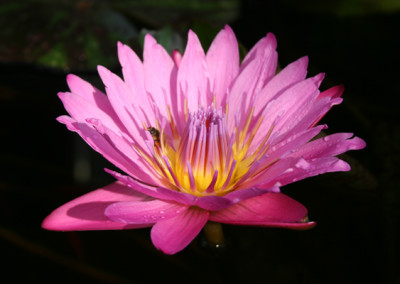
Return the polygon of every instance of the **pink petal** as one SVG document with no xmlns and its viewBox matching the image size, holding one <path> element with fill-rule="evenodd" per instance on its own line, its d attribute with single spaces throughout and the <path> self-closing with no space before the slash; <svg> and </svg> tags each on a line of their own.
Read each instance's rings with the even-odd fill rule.
<svg viewBox="0 0 400 284">
<path fill-rule="evenodd" d="M 180 51 L 176 49 L 175 48 L 172 52 L 172 58 L 176 66 L 179 68 L 180 64 L 182 60 L 182 55 Z"/>
<path fill-rule="evenodd" d="M 253 178 L 248 181 L 242 183 L 239 188 L 244 188 L 251 187 L 260 183 L 264 184 L 266 179 L 270 178 L 275 176 L 281 172 L 284 172 L 288 168 L 279 168 L 276 172 L 272 170 L 277 166 L 273 164 L 278 160 L 278 164 L 282 162 L 283 158 L 289 155 L 305 144 L 318 134 L 325 126 L 321 125 L 311 129 L 307 129 L 304 131 L 295 134 L 287 139 L 272 147 L 266 152 L 267 156 L 263 159 L 257 165 L 255 162 L 248 172 L 256 172 L 264 168 L 268 165 L 273 165 L 268 168 Z"/>
<path fill-rule="evenodd" d="M 148 122 L 154 122 L 155 120 L 152 106 L 145 88 L 144 69 L 143 65 L 136 53 L 128 46 L 118 42 L 118 54 L 119 60 L 121 64 L 125 83 L 127 84 L 132 91 L 133 96 L 128 98 L 127 103 L 129 102 L 137 108 L 141 109 L 141 112 L 146 114 Z"/>
<path fill-rule="evenodd" d="M 146 183 L 151 184 L 157 184 L 156 180 L 159 180 L 159 175 L 155 170 L 133 147 L 134 143 L 126 137 L 122 137 L 106 127 L 99 121 L 95 119 L 88 119 L 87 123 L 95 128 L 98 133 L 101 134 L 105 141 L 107 141 L 111 147 L 112 147 L 122 156 L 128 161 L 130 165 L 127 172 L 132 176 L 137 178 Z"/>
<path fill-rule="evenodd" d="M 134 165 L 130 159 L 123 153 L 116 148 L 104 135 L 100 133 L 91 125 L 87 123 L 81 123 L 77 122 L 73 119 L 67 116 L 62 116 L 58 118 L 59 122 L 66 124 L 67 128 L 72 131 L 76 132 L 96 151 L 103 155 L 106 159 L 119 168 L 125 172 L 135 177 L 140 177 L 142 180 L 146 180 L 151 183 L 153 179 L 140 168 Z"/>
<path fill-rule="evenodd" d="M 255 103 L 255 114 L 258 114 L 263 111 L 267 104 L 278 96 L 285 90 L 292 85 L 301 81 L 305 79 L 307 74 L 308 57 L 303 57 L 288 65 L 269 81 L 261 91 Z"/>
<path fill-rule="evenodd" d="M 332 99 L 328 98 L 324 98 L 316 100 L 312 103 L 304 104 L 300 106 L 297 110 L 297 119 L 288 122 L 285 126 L 286 131 L 282 132 L 280 136 L 276 140 L 276 142 L 287 138 L 292 132 L 295 133 L 314 126 L 318 120 L 328 112 L 330 108 L 341 103 L 344 100 L 341 98 L 336 98 Z"/>
<path fill-rule="evenodd" d="M 226 25 L 224 29 L 220 31 L 213 41 L 207 53 L 206 58 L 210 75 L 210 81 L 212 94 L 216 97 L 216 109 L 220 106 L 224 107 L 226 103 L 226 94 L 228 89 L 239 72 L 239 53 L 237 40 L 231 28 Z"/>
<path fill-rule="evenodd" d="M 225 209 L 218 211 L 210 212 L 210 220 L 213 221 L 223 223 L 241 225 L 249 225 L 275 227 L 282 227 L 296 229 L 301 229 L 310 228 L 316 224 L 312 222 L 304 222 L 305 218 L 307 215 L 307 210 L 303 205 L 291 198 L 281 193 L 268 193 L 248 199 Z"/>
<path fill-rule="evenodd" d="M 171 107 L 174 112 L 172 113 L 183 110 L 183 105 L 178 107 L 178 98 L 170 100 L 172 97 L 176 95 L 176 81 L 177 67 L 171 57 L 161 45 L 157 44 L 156 40 L 148 33 L 145 37 L 143 57 L 144 74 L 145 82 L 145 87 L 148 93 L 151 97 L 154 103 L 154 107 L 158 108 L 158 112 L 164 117 L 168 117 L 167 106 Z"/>
<path fill-rule="evenodd" d="M 206 210 L 220 210 L 228 207 L 242 200 L 271 191 L 276 191 L 275 187 L 266 188 L 262 189 L 254 188 L 245 189 L 233 192 L 225 196 L 210 196 L 200 197 L 166 188 L 147 185 L 139 182 L 132 178 L 107 169 L 104 169 L 118 180 L 137 191 L 149 196 L 166 201 L 176 202 L 185 205 L 196 206 Z"/>
<path fill-rule="evenodd" d="M 195 205 L 198 199 L 196 196 L 177 191 L 167 188 L 154 186 L 150 186 L 146 184 L 140 182 L 134 179 L 129 176 L 123 175 L 114 171 L 107 169 L 104 170 L 120 181 L 124 184 L 146 195 L 166 201 L 174 201 L 186 205 Z"/>
<path fill-rule="evenodd" d="M 101 120 L 104 125 L 111 129 L 115 131 L 126 131 L 124 126 L 120 122 L 119 118 L 114 115 L 105 112 L 100 108 L 90 102 L 84 98 L 74 93 L 70 93 L 66 92 L 64 93 L 60 92 L 58 95 L 62 102 L 66 110 L 70 115 L 74 119 L 79 122 L 85 122 L 89 118 L 95 118 Z"/>
<path fill-rule="evenodd" d="M 264 53 L 265 49 L 270 48 L 274 50 L 276 49 L 277 45 L 276 36 L 272 33 L 268 33 L 266 36 L 259 40 L 247 54 L 245 58 L 243 60 L 241 66 L 241 70 L 245 68 L 250 62 L 254 60 L 259 56 Z"/>
<path fill-rule="evenodd" d="M 331 88 L 324 91 L 320 93 L 321 94 L 317 97 L 320 98 L 329 97 L 334 98 L 341 97 L 344 91 L 344 87 L 343 85 L 340 85 L 332 87 Z"/>
<path fill-rule="evenodd" d="M 279 161 L 266 170 L 258 180 L 260 183 L 256 186 L 262 188 L 277 184 L 281 186 L 313 176 L 329 172 L 348 171 L 350 170 L 350 166 L 345 162 L 336 157 L 328 157 L 316 158 L 311 160 L 307 160 L 303 158 L 298 158 L 290 157 Z M 265 180 L 262 182 L 262 177 Z"/>
<path fill-rule="evenodd" d="M 269 107 L 265 109 L 264 118 L 259 129 L 270 129 L 270 127 L 274 125 L 274 132 L 279 132 L 276 143 L 291 135 L 296 132 L 290 130 L 297 125 L 302 122 L 303 117 L 308 115 L 310 111 L 314 106 L 314 102 L 319 93 L 319 91 L 312 79 L 308 79 L 298 83 L 287 89 L 273 101 Z M 258 131 L 250 148 L 250 152 L 259 147 L 259 146 L 265 135 L 264 131 Z M 298 129 L 296 131 L 302 131 L 310 126 L 312 122 L 304 128 Z M 321 101 L 321 104 L 327 101 Z"/>
<path fill-rule="evenodd" d="M 273 180 L 272 183 L 279 182 L 283 186 L 290 183 L 296 182 L 303 179 L 325 173 L 329 172 L 348 171 L 351 169 L 349 164 L 342 160 L 336 157 L 325 157 L 321 158 L 315 159 L 307 161 L 302 158 L 299 159 L 296 163 L 292 165 L 292 171 L 289 171 Z"/>
<path fill-rule="evenodd" d="M 91 192 L 75 199 L 63 205 L 51 213 L 42 223 L 42 227 L 49 230 L 63 231 L 82 230 L 113 230 L 137 228 L 147 227 L 151 226 L 151 223 L 146 224 L 144 223 L 136 225 L 128 225 L 124 223 L 115 222 L 106 217 L 104 213 L 105 209 L 111 204 L 115 202 L 126 201 L 139 201 L 148 198 L 148 197 L 135 191 L 130 188 L 125 186 L 118 182 L 117 182 Z"/>
<path fill-rule="evenodd" d="M 251 108 L 254 107 L 254 102 L 262 89 L 267 81 L 274 75 L 277 62 L 277 52 L 270 47 L 269 47 L 259 54 L 256 60 L 251 61 L 240 73 L 232 86 L 227 102 L 229 106 L 228 121 L 229 132 L 234 128 L 235 117 L 237 113 L 243 117 L 239 118 L 241 124 L 245 124 L 247 119 L 248 114 Z"/>
<path fill-rule="evenodd" d="M 274 186 L 260 188 L 262 187 L 253 187 L 241 189 L 240 188 L 224 196 L 224 197 L 232 202 L 232 204 L 235 204 L 247 199 L 255 197 L 270 192 L 275 192 L 275 193 L 280 191 L 279 187 L 272 185 Z M 224 209 L 226 208 L 222 208 L 220 209 Z"/>
<path fill-rule="evenodd" d="M 182 99 L 186 97 L 188 105 L 189 111 L 197 111 L 199 106 L 208 107 L 212 101 L 210 86 L 210 76 L 203 48 L 196 34 L 190 30 L 188 34 L 188 42 L 181 62 L 178 71 L 177 79 L 178 85 L 178 98 Z"/>
<path fill-rule="evenodd" d="M 174 254 L 182 250 L 197 236 L 208 220 L 209 212 L 203 210 L 195 207 L 192 207 L 182 213 L 172 218 L 159 221 L 154 225 L 151 231 L 151 238 L 154 246 L 166 254 Z"/>
<path fill-rule="evenodd" d="M 284 109 L 284 113 L 279 120 L 276 125 L 274 131 L 280 131 L 281 134 L 290 130 L 302 117 L 308 113 L 308 111 L 312 106 L 315 100 L 319 93 L 318 89 L 311 78 L 300 82 L 288 89 L 284 92 L 276 99 L 275 103 L 268 113 L 268 118 L 264 121 L 269 125 L 268 120 L 271 121 Z"/>
<path fill-rule="evenodd" d="M 292 133 L 293 135 L 284 140 L 278 144 L 274 145 L 268 152 L 267 150 L 267 155 L 269 155 L 268 159 L 271 161 L 277 159 L 281 159 L 285 157 L 290 153 L 292 153 L 299 148 L 304 145 L 321 132 L 321 130 L 328 128 L 324 124 L 316 127 L 308 129 L 298 132 Z"/>
<path fill-rule="evenodd" d="M 67 77 L 67 82 L 71 92 L 81 97 L 87 101 L 91 104 L 97 107 L 109 116 L 115 121 L 120 122 L 114 111 L 106 95 L 102 92 L 89 83 L 77 76 L 70 73 Z"/>
<path fill-rule="evenodd" d="M 208 210 L 219 210 L 228 207 L 232 205 L 232 201 L 226 198 L 221 196 L 204 196 L 206 197 L 201 197 L 196 200 L 196 202 L 192 205 L 195 205 L 203 209 Z"/>
<path fill-rule="evenodd" d="M 353 133 L 336 133 L 313 141 L 305 145 L 296 152 L 290 156 L 297 157 L 303 157 L 306 159 L 312 159 L 320 157 L 335 156 L 341 154 L 350 150 L 358 150 L 364 148 L 366 145 L 365 141 L 357 137 L 353 137 Z"/>
<path fill-rule="evenodd" d="M 146 151 L 147 148 L 144 140 L 146 131 L 143 126 L 143 124 L 148 125 L 154 125 L 154 116 L 151 115 L 152 113 L 145 105 L 143 101 L 147 98 L 140 98 L 140 94 L 133 94 L 132 90 L 117 76 L 104 67 L 98 65 L 98 71 L 102 80 L 106 87 L 106 92 L 113 107 L 120 119 L 123 123 L 134 141 L 141 146 L 142 150 Z M 139 108 L 144 107 L 143 110 Z M 143 112 L 147 110 L 147 113 Z"/>
<path fill-rule="evenodd" d="M 164 219 L 168 219 L 176 216 L 182 213 L 190 207 L 173 202 L 164 201 L 157 199 L 153 200 L 149 200 L 145 200 L 122 202 L 114 203 L 108 206 L 105 211 L 105 215 L 112 220 L 116 222 L 126 223 L 131 224 L 138 224 L 155 223 L 159 221 Z"/>
</svg>

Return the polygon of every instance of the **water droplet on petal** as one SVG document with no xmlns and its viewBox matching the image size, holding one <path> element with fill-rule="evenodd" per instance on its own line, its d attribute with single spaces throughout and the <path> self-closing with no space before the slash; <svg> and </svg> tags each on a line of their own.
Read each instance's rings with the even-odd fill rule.
<svg viewBox="0 0 400 284">
<path fill-rule="evenodd" d="M 300 159 L 296 164 L 295 166 L 298 168 L 306 170 L 307 169 L 311 166 L 310 165 L 305 159 Z"/>
</svg>

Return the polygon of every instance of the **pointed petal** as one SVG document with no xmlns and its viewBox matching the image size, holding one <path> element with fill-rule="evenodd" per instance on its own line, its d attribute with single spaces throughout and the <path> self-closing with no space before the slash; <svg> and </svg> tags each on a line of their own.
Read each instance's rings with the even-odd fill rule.
<svg viewBox="0 0 400 284">
<path fill-rule="evenodd" d="M 307 74 L 308 57 L 302 57 L 288 65 L 269 81 L 261 91 L 255 103 L 255 113 L 256 115 L 263 111 L 268 103 L 272 100 L 276 98 L 284 91 L 289 87 L 298 82 L 305 79 Z"/>
<path fill-rule="evenodd" d="M 277 144 L 272 147 L 267 153 L 268 156 L 267 163 L 276 159 L 281 159 L 285 157 L 290 153 L 292 153 L 297 150 L 308 142 L 313 138 L 319 134 L 322 130 L 327 128 L 326 125 L 319 125 L 319 126 L 301 131 L 302 132 L 294 132 L 294 135 L 291 136 Z"/>
<path fill-rule="evenodd" d="M 259 40 L 247 54 L 243 61 L 241 65 L 241 70 L 244 68 L 252 61 L 257 57 L 264 52 L 264 50 L 268 48 L 272 48 L 274 51 L 277 47 L 277 43 L 275 35 L 272 33 L 268 33 L 266 36 Z"/>
<path fill-rule="evenodd" d="M 242 116 L 239 120 L 241 124 L 245 124 L 251 108 L 254 107 L 254 102 L 267 81 L 272 77 L 275 72 L 277 59 L 277 55 L 276 51 L 269 47 L 262 52 L 257 58 L 258 59 L 252 61 L 242 70 L 233 84 L 229 95 L 227 99 L 227 102 L 229 106 L 228 119 L 228 130 L 233 131 L 236 113 L 237 110 L 241 110 L 238 114 Z"/>
<path fill-rule="evenodd" d="M 274 126 L 274 132 L 279 132 L 279 136 L 276 137 L 277 141 L 273 143 L 277 143 L 294 133 L 293 128 L 303 122 L 302 119 L 309 114 L 314 105 L 315 100 L 319 93 L 319 90 L 311 78 L 300 82 L 287 89 L 273 101 L 271 102 L 271 106 L 266 109 L 263 115 L 264 118 L 259 129 L 270 129 L 270 127 Z M 250 148 L 250 152 L 259 145 L 264 138 L 264 135 L 262 131 L 258 131 Z M 297 129 L 297 131 L 302 131 L 311 126 L 312 122 L 305 127 L 306 128 Z M 322 100 L 321 100 L 321 104 L 327 102 Z"/>
<path fill-rule="evenodd" d="M 190 207 L 173 202 L 164 201 L 157 199 L 154 200 L 145 200 L 122 202 L 114 203 L 108 206 L 105 211 L 105 215 L 110 219 L 116 222 L 132 224 L 138 224 L 155 223 L 158 221 L 171 218 L 181 214 Z"/>
<path fill-rule="evenodd" d="M 132 176 L 139 179 L 143 182 L 150 184 L 156 184 L 159 179 L 159 175 L 151 165 L 144 159 L 142 155 L 137 152 L 134 147 L 135 145 L 132 140 L 129 140 L 129 137 L 124 137 L 114 132 L 103 125 L 100 120 L 92 119 L 87 120 L 88 125 L 91 125 L 104 139 L 108 144 L 111 147 L 118 153 L 127 160 L 130 165 L 127 172 Z M 104 150 L 103 152 L 107 154 Z"/>
<path fill-rule="evenodd" d="M 67 77 L 67 82 L 71 92 L 81 97 L 104 112 L 114 120 L 120 122 L 114 111 L 106 95 L 102 92 L 89 83 L 77 76 L 70 73 Z"/>
<path fill-rule="evenodd" d="M 224 108 L 226 101 L 226 97 L 227 91 L 238 74 L 239 72 L 239 53 L 237 40 L 231 28 L 226 25 L 224 29 L 220 31 L 213 41 L 207 53 L 206 58 L 210 75 L 210 82 L 212 95 L 216 97 L 216 109 L 220 106 Z"/>
<path fill-rule="evenodd" d="M 100 108 L 90 102 L 84 98 L 74 93 L 64 92 L 66 93 L 60 92 L 58 95 L 62 102 L 66 110 L 72 118 L 79 122 L 85 122 L 89 118 L 94 118 L 98 119 L 102 121 L 104 125 L 115 131 L 126 131 L 124 126 L 121 123 L 118 117 L 111 112 L 107 113 Z"/>
<path fill-rule="evenodd" d="M 187 98 L 187 100 L 189 111 L 197 111 L 199 106 L 207 107 L 211 104 L 212 100 L 210 89 L 210 77 L 204 52 L 200 42 L 196 34 L 190 30 L 188 34 L 188 42 L 181 62 L 178 71 L 177 79 L 178 85 L 178 92 L 180 98 Z"/>
<path fill-rule="evenodd" d="M 262 195 L 248 199 L 225 209 L 218 211 L 214 211 L 210 213 L 210 220 L 213 221 L 223 223 L 241 225 L 249 225 L 273 227 L 282 227 L 296 229 L 303 229 L 311 227 L 316 224 L 312 222 L 306 223 L 304 221 L 307 215 L 307 209 L 301 204 L 295 200 L 281 193 L 267 193 Z"/>
<path fill-rule="evenodd" d="M 192 207 L 181 214 L 169 219 L 158 221 L 153 227 L 151 231 L 151 238 L 154 246 L 162 251 L 166 254 L 174 254 L 182 250 L 197 236 L 208 220 L 209 212 L 203 210 L 195 207 Z"/>
<path fill-rule="evenodd" d="M 350 150 L 358 150 L 366 147 L 365 141 L 358 137 L 353 137 L 353 133 L 334 133 L 336 134 L 329 135 L 319 139 L 317 139 L 308 143 L 302 147 L 296 152 L 291 155 L 293 157 L 303 157 L 306 159 L 312 159 L 322 157 L 335 156 L 341 154 Z"/>
<path fill-rule="evenodd" d="M 77 132 L 85 141 L 91 147 L 96 151 L 103 155 L 106 159 L 123 171 L 134 177 L 138 178 L 151 184 L 154 183 L 152 177 L 142 169 L 136 166 L 132 162 L 123 152 L 119 151 L 117 147 L 107 138 L 97 130 L 91 124 L 87 123 L 81 123 L 76 121 L 72 118 L 67 116 L 62 116 L 57 119 L 58 121 L 65 124 L 70 131 Z M 120 146 L 124 146 L 121 143 Z"/>
<path fill-rule="evenodd" d="M 128 187 L 117 182 L 91 192 L 75 199 L 63 205 L 51 213 L 42 223 L 42 227 L 49 230 L 63 231 L 82 230 L 112 230 L 136 228 L 148 227 L 152 225 L 143 223 L 136 225 L 128 225 L 124 223 L 115 222 L 106 217 L 104 213 L 105 209 L 111 204 L 115 202 L 126 201 L 137 201 L 149 198 L 148 197 L 135 191 Z"/>
<path fill-rule="evenodd" d="M 303 179 L 325 173 L 331 172 L 348 171 L 351 169 L 350 165 L 346 162 L 336 157 L 321 157 L 323 158 L 318 158 L 307 161 L 301 158 L 296 163 L 292 165 L 292 171 L 289 171 L 273 180 L 273 183 L 279 182 L 283 186 L 290 183 L 296 182 Z"/>
<path fill-rule="evenodd" d="M 143 59 L 145 85 L 146 89 L 158 109 L 158 111 L 162 116 L 167 117 L 167 107 L 173 104 L 175 100 L 171 100 L 171 95 L 176 93 L 176 76 L 177 68 L 171 57 L 161 45 L 157 44 L 156 40 L 149 34 L 145 35 Z"/>
<path fill-rule="evenodd" d="M 143 65 L 141 61 L 134 51 L 128 46 L 118 41 L 118 56 L 122 69 L 124 80 L 127 85 L 132 89 L 133 93 L 137 93 L 137 97 L 146 97 L 146 94 L 144 86 L 144 76 Z"/>
<path fill-rule="evenodd" d="M 301 157 L 289 157 L 279 161 L 266 170 L 258 180 L 262 182 L 256 186 L 259 187 L 267 187 L 278 184 L 280 187 L 290 183 L 296 182 L 303 179 L 321 174 L 331 172 L 346 171 L 350 171 L 350 165 L 344 161 L 336 157 L 324 157 L 307 160 Z"/>
<path fill-rule="evenodd" d="M 182 60 L 182 56 L 183 56 L 179 50 L 175 49 L 172 52 L 172 58 L 176 66 L 179 68 L 180 64 Z"/>
<path fill-rule="evenodd" d="M 337 98 L 337 97 L 341 97 L 344 91 L 344 86 L 342 85 L 337 85 L 339 86 L 334 86 L 320 93 L 320 94 L 318 97 L 318 99 L 326 97 Z"/>
<path fill-rule="evenodd" d="M 106 91 L 110 101 L 114 109 L 128 131 L 132 139 L 140 146 L 143 151 L 147 152 L 147 147 L 145 141 L 145 135 L 146 131 L 144 125 L 154 125 L 154 117 L 152 112 L 149 107 L 145 107 L 145 100 L 148 98 L 141 98 L 137 95 L 133 93 L 131 89 L 116 75 L 104 67 L 98 65 L 98 71 L 103 82 L 106 87 Z"/>
</svg>

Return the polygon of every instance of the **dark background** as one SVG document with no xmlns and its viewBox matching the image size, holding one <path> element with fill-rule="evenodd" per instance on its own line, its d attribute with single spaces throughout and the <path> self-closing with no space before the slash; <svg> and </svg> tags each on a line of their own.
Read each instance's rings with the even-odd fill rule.
<svg viewBox="0 0 400 284">
<path fill-rule="evenodd" d="M 245 1 L 231 0 L 209 1 L 117 1 L 6 1 L 0 5 L 0 164 L 0 251 L 3 262 L 0 269 L 2 279 L 12 278 L 13 282 L 66 283 L 74 282 L 143 283 L 164 282 L 189 283 L 400 283 L 399 266 L 400 187 L 398 178 L 400 141 L 398 108 L 399 98 L 400 2 L 396 1 L 350 0 L 332 1 Z M 186 250 L 173 256 L 165 256 L 151 245 L 149 229 L 122 231 L 76 232 L 49 232 L 40 228 L 41 221 L 53 210 L 71 199 L 113 181 L 102 169 L 112 166 L 56 121 L 55 117 L 66 113 L 56 95 L 60 91 L 66 91 L 65 75 L 72 72 L 101 87 L 95 66 L 100 63 L 118 72 L 116 40 L 128 43 L 139 52 L 145 31 L 158 31 L 157 38 L 169 49 L 183 46 L 188 28 L 195 29 L 206 49 L 215 34 L 227 23 L 233 28 L 244 53 L 269 31 L 274 32 L 278 40 L 279 63 L 282 67 L 306 54 L 310 59 L 309 75 L 326 72 L 322 90 L 341 83 L 345 85 L 344 102 L 334 108 L 322 121 L 330 126 L 326 133 L 353 132 L 367 141 L 367 149 L 346 154 L 342 157 L 352 165 L 352 171 L 347 173 L 332 173 L 312 178 L 284 187 L 282 191 L 306 205 L 311 219 L 319 222 L 316 228 L 306 231 L 245 227 L 223 225 L 227 247 L 217 250 L 208 247 L 201 234 Z"/>
</svg>

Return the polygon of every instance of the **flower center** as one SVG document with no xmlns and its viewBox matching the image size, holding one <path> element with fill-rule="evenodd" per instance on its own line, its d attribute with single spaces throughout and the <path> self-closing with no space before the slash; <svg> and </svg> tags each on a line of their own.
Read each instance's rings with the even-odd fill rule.
<svg viewBox="0 0 400 284">
<path fill-rule="evenodd" d="M 160 176 L 162 181 L 170 188 L 175 188 L 180 191 L 198 196 L 217 195 L 224 195 L 235 189 L 239 183 L 258 172 L 252 170 L 252 166 L 265 152 L 259 148 L 249 155 L 248 150 L 260 123 L 256 123 L 251 126 L 252 116 L 248 117 L 247 121 L 235 123 L 235 133 L 229 133 L 225 114 L 219 109 L 210 106 L 206 108 L 200 107 L 197 112 L 188 114 L 186 125 L 181 135 L 178 135 L 173 123 L 170 122 L 173 137 L 169 137 L 163 130 L 159 130 L 153 127 L 148 127 L 147 130 L 153 138 L 153 158 L 148 157 L 149 161 Z"/>
<path fill-rule="evenodd" d="M 232 157 L 232 142 L 230 142 L 227 130 L 225 116 L 221 110 L 217 111 L 211 106 L 206 109 L 201 108 L 195 113 L 190 114 L 177 150 L 175 172 L 181 186 L 185 189 L 190 189 L 191 192 L 197 195 L 203 195 L 204 192 L 210 193 L 223 191 L 230 187 L 231 178 L 235 170 L 236 161 Z"/>
</svg>

